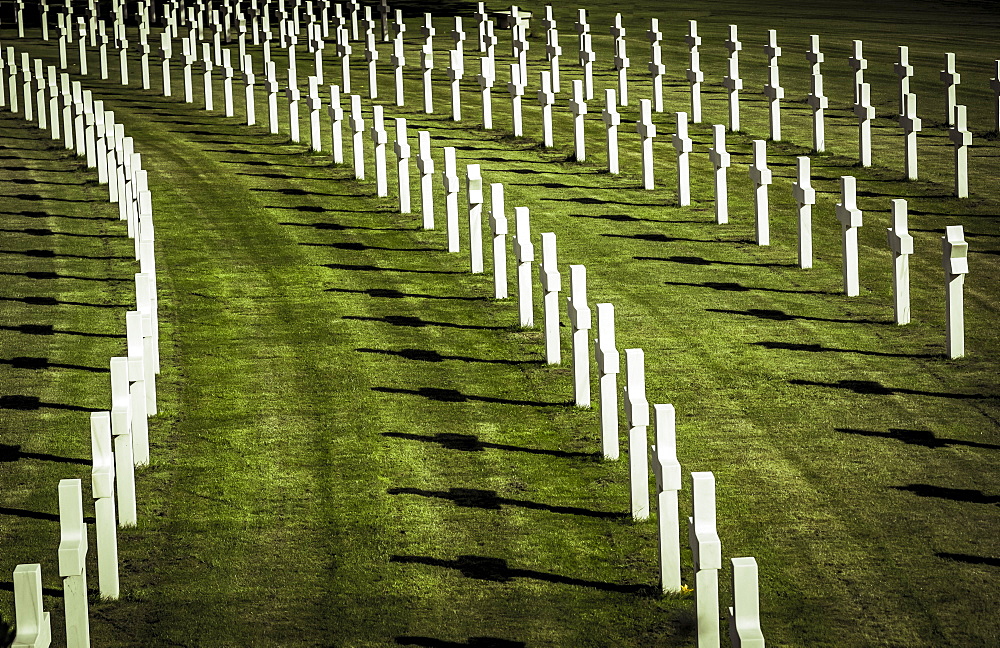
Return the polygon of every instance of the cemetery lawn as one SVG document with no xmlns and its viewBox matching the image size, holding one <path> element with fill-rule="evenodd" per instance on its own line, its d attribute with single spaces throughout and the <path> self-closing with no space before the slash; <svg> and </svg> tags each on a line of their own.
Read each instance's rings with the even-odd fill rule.
<svg viewBox="0 0 1000 648">
<path fill-rule="evenodd" d="M 446 84 L 437 85 L 437 115 L 421 113 L 417 21 L 409 18 L 406 108 L 392 107 L 390 84 L 381 87 L 387 117 L 406 116 L 415 156 L 417 130 L 431 130 L 437 170 L 443 170 L 441 146 L 456 146 L 460 165 L 481 163 L 485 183 L 504 182 L 511 222 L 515 205 L 531 208 L 533 233 L 556 232 L 567 295 L 569 263 L 587 265 L 590 301 L 616 304 L 618 347 L 645 349 L 648 400 L 677 407 L 678 454 L 685 471 L 714 471 L 724 557 L 755 556 L 759 562 L 762 624 L 770 646 L 851 647 L 992 646 L 998 644 L 998 369 L 1000 154 L 990 127 L 988 75 L 998 18 L 978 4 L 945 13 L 937 5 L 840 3 L 829 16 L 810 2 L 716 3 L 677 7 L 649 2 L 588 4 L 598 58 L 597 88 L 612 87 L 607 29 L 617 11 L 627 14 L 633 105 L 621 108 L 621 178 L 605 173 L 600 91 L 588 115 L 588 162 L 574 162 L 565 80 L 556 115 L 556 148 L 543 150 L 533 85 L 524 97 L 526 138 L 512 138 L 504 72 L 494 92 L 495 132 L 480 129 L 473 27 L 467 23 L 465 122 L 449 121 Z M 160 415 L 150 421 L 152 465 L 137 474 L 140 526 L 119 532 L 123 599 L 91 602 L 94 646 L 694 646 L 692 597 L 658 595 L 655 523 L 628 520 L 627 460 L 600 460 L 597 412 L 573 408 L 570 367 L 544 365 L 541 329 L 521 330 L 513 300 L 492 301 L 492 276 L 468 274 L 468 255 L 445 253 L 443 199 L 437 202 L 438 230 L 422 231 L 419 214 L 399 215 L 392 171 L 389 198 L 376 198 L 369 149 L 367 181 L 290 141 L 280 135 L 205 111 L 183 103 L 177 70 L 172 99 L 91 76 L 84 81 L 134 136 L 153 189 L 161 315 Z M 0 115 L 0 204 L 5 242 L 0 251 L 0 418 L 4 432 L 0 448 L 0 614 L 13 615 L 10 574 L 17 563 L 41 562 L 56 642 L 64 641 L 58 570 L 57 480 L 80 477 L 89 493 L 89 410 L 109 408 L 107 358 L 124 353 L 124 312 L 133 302 L 131 244 L 105 192 L 79 162 L 3 111 Z M 922 117 L 920 182 L 901 182 L 901 137 L 890 119 L 876 119 L 874 168 L 856 168 L 856 123 L 850 114 L 848 52 L 853 38 L 864 39 L 877 116 L 895 106 L 895 45 L 909 44 Z M 811 138 L 805 52 L 810 33 L 821 34 L 828 97 L 827 154 L 813 156 L 815 268 L 798 269 L 791 181 Z M 784 143 L 770 143 L 772 246 L 755 246 L 747 173 L 751 140 L 767 137 L 762 47 L 768 27 L 778 29 L 785 94 Z M 744 130 L 729 136 L 731 224 L 715 225 L 709 162 L 710 124 L 725 122 L 722 43 L 728 23 L 740 24 Z M 638 97 L 646 97 L 644 33 L 650 17 L 660 16 L 667 69 L 667 113 L 657 116 L 657 190 L 641 190 L 635 130 Z M 704 124 L 692 126 L 692 207 L 678 208 L 674 196 L 673 111 L 687 110 L 685 20 L 698 19 L 706 81 Z M 945 51 L 957 51 L 976 145 L 970 156 L 970 200 L 950 198 L 951 153 L 942 127 L 943 95 L 937 76 Z M 971 252 L 965 297 L 967 358 L 945 360 L 940 235 L 950 225 L 963 224 Z M 910 201 L 913 324 L 892 324 L 889 252 L 884 239 L 890 198 Z M 841 295 L 839 224 L 833 216 L 840 175 L 857 176 L 861 210 L 861 297 Z M 558 8 L 566 79 L 575 78 L 573 12 Z M 544 33 L 531 36 L 533 76 L 543 63 Z M 33 39 L 29 51 L 53 61 L 53 46 Z M 442 13 L 436 23 L 442 49 L 451 23 Z M 327 83 L 340 78 L 328 44 Z M 366 92 L 363 62 L 356 56 L 355 81 Z M 722 574 L 723 608 L 730 599 L 726 570 Z M 681 516 L 691 513 L 687 478 Z M 469 16 L 475 4 L 447 4 Z M 96 555 L 87 568 L 96 589 Z"/>
</svg>

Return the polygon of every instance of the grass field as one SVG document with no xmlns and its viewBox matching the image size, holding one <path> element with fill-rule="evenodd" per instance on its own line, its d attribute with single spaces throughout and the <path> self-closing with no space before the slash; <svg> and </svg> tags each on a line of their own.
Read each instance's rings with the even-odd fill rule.
<svg viewBox="0 0 1000 648">
<path fill-rule="evenodd" d="M 608 28 L 619 11 L 629 32 L 632 106 L 622 107 L 621 177 L 606 173 L 599 91 L 588 114 L 588 162 L 574 162 L 566 83 L 557 103 L 555 148 L 543 149 L 534 81 L 544 65 L 544 34 L 537 23 L 531 35 L 532 82 L 524 99 L 526 138 L 511 137 L 506 81 L 510 33 L 500 33 L 494 132 L 480 128 L 473 3 L 436 3 L 437 114 L 420 111 L 418 20 L 408 19 L 406 108 L 392 107 L 388 44 L 380 45 L 386 117 L 406 116 L 415 153 L 417 129 L 431 131 L 440 172 L 443 146 L 456 146 L 460 165 L 481 163 L 485 182 L 504 182 L 508 208 L 529 206 L 534 233 L 556 232 L 564 281 L 571 263 L 587 265 L 590 300 L 616 306 L 619 348 L 645 349 L 649 401 L 677 406 L 678 454 L 685 471 L 714 471 L 724 557 L 755 556 L 760 564 L 761 613 L 769 646 L 992 646 L 1000 644 L 998 568 L 997 303 L 1000 163 L 989 88 L 999 18 L 990 3 L 837 3 L 795 2 L 666 4 L 646 2 L 588 4 L 597 58 L 597 88 L 613 87 Z M 151 421 L 152 466 L 137 473 L 140 526 L 120 533 L 123 599 L 98 601 L 95 555 L 90 555 L 94 646 L 694 646 L 692 597 L 658 595 L 655 523 L 628 520 L 627 461 L 600 460 L 597 412 L 572 407 L 571 369 L 544 365 L 542 331 L 517 327 L 516 303 L 492 300 L 492 277 L 469 274 L 467 255 L 445 253 L 443 197 L 437 201 L 438 230 L 424 231 L 418 214 L 399 215 L 392 173 L 389 198 L 374 197 L 374 184 L 314 153 L 280 135 L 205 111 L 184 102 L 176 64 L 173 98 L 146 91 L 90 76 L 82 80 L 125 123 L 148 170 L 154 198 L 162 330 L 161 414 Z M 24 562 L 41 562 L 57 645 L 63 640 L 56 486 L 61 478 L 89 479 L 89 410 L 109 408 L 108 357 L 125 354 L 124 313 L 133 303 L 131 244 L 95 173 L 15 117 L 0 111 L 0 270 L 1 574 Z M 827 153 L 813 156 L 816 267 L 798 269 L 791 180 L 811 141 L 806 50 L 811 33 L 821 34 L 828 97 Z M 784 87 L 784 142 L 770 142 L 772 246 L 753 244 L 749 142 L 767 135 L 763 45 L 769 28 L 778 29 Z M 725 123 L 724 41 L 729 23 L 740 25 L 744 133 L 729 134 L 731 224 L 715 225 L 708 149 L 712 123 Z M 686 20 L 698 19 L 705 84 L 704 124 L 692 126 L 692 207 L 677 207 L 672 149 L 673 111 L 688 110 Z M 963 224 L 971 249 L 966 291 L 967 358 L 945 359 L 940 235 L 949 224 Z M 646 28 L 655 15 L 663 30 L 668 112 L 657 116 L 656 191 L 640 189 L 636 99 L 648 96 Z M 953 199 L 940 70 L 946 51 L 956 51 L 975 144 L 970 156 L 971 199 Z M 892 324 L 890 258 L 885 239 L 890 198 L 907 198 L 916 251 L 912 258 L 913 324 Z M 921 115 L 920 182 L 902 182 L 902 137 L 894 122 L 896 45 L 909 45 Z M 861 232 L 861 297 L 842 296 L 839 225 L 833 214 L 841 175 L 856 175 L 865 222 Z M 854 38 L 864 40 L 876 112 L 874 168 L 859 168 L 847 57 Z M 468 16 L 463 123 L 450 121 L 444 73 L 451 11 Z M 558 7 L 564 79 L 579 78 L 571 7 Z M 55 62 L 54 43 L 16 39 L 6 27 L 0 41 Z M 0 576 L 0 614 L 12 619 L 12 582 Z M 355 44 L 355 84 L 366 94 L 366 71 Z M 327 83 L 339 81 L 339 64 L 327 44 Z M 300 47 L 300 77 L 313 66 Z M 686 479 L 681 515 L 691 512 Z M 543 4 L 523 3 L 541 17 Z"/>
</svg>

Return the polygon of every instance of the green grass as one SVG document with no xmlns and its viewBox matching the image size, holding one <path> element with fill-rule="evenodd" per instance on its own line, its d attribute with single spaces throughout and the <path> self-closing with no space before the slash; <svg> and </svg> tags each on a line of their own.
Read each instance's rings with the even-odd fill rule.
<svg viewBox="0 0 1000 648">
<path fill-rule="evenodd" d="M 599 88 L 612 84 L 606 31 L 616 11 L 628 12 L 633 102 L 645 91 L 646 19 L 660 11 L 668 68 L 667 110 L 686 110 L 684 21 L 698 18 L 706 77 L 705 124 L 693 127 L 693 207 L 675 207 L 670 113 L 658 116 L 657 191 L 640 190 L 636 136 L 622 125 L 621 178 L 605 174 L 599 100 L 590 103 L 588 163 L 573 163 L 565 93 L 560 95 L 555 149 L 540 149 L 536 103 L 525 95 L 525 139 L 509 137 L 509 101 L 495 91 L 496 132 L 479 130 L 473 47 L 467 48 L 464 123 L 450 122 L 443 85 L 433 117 L 421 114 L 415 20 L 408 33 L 407 108 L 385 110 L 408 118 L 414 152 L 418 128 L 432 131 L 440 171 L 440 146 L 457 146 L 460 163 L 482 163 L 484 181 L 505 183 L 508 207 L 530 206 L 534 232 L 556 231 L 561 265 L 587 264 L 591 301 L 616 304 L 619 348 L 645 348 L 649 399 L 678 407 L 678 453 L 685 471 L 713 470 L 718 480 L 719 529 L 726 557 L 753 555 L 760 562 L 762 619 L 769 644 L 789 646 L 989 646 L 997 642 L 996 466 L 997 254 L 996 144 L 978 136 L 970 164 L 972 199 L 950 198 L 950 156 L 942 130 L 930 124 L 944 102 L 936 76 L 945 50 L 958 52 L 971 125 L 982 136 L 989 127 L 988 54 L 996 18 L 970 4 L 951 11 L 907 5 L 872 17 L 860 3 L 824 17 L 809 2 L 748 9 L 736 2 L 695 9 L 612 3 L 591 8 Z M 656 596 L 655 524 L 628 522 L 627 463 L 599 461 L 596 412 L 572 408 L 570 369 L 543 365 L 541 331 L 518 329 L 515 303 L 492 301 L 491 277 L 468 275 L 466 254 L 446 254 L 443 231 L 421 231 L 418 215 L 397 215 L 395 198 L 375 198 L 372 181 L 354 182 L 351 172 L 278 137 L 199 110 L 179 101 L 180 77 L 175 66 L 173 99 L 86 78 L 135 138 L 154 190 L 162 329 L 161 415 L 151 422 L 152 467 L 139 472 L 140 527 L 121 533 L 123 600 L 92 603 L 94 645 L 427 646 L 692 646 L 691 598 Z M 124 339 L 58 332 L 122 335 L 124 309 L 82 305 L 129 305 L 133 263 L 122 258 L 132 249 L 101 189 L 78 170 L 80 164 L 4 113 L 0 182 L 5 225 L 2 357 L 3 394 L 37 395 L 43 403 L 89 409 L 108 407 L 107 373 L 76 368 L 26 369 L 20 356 L 97 369 L 124 350 Z M 85 462 L 89 452 L 86 412 L 45 405 L 36 410 L 3 409 L 5 453 L 0 537 L 6 574 L 21 562 L 41 562 L 57 637 L 62 635 L 56 564 L 56 484 L 61 477 L 89 478 Z M 921 138 L 921 182 L 901 182 L 901 137 L 887 119 L 876 130 L 875 169 L 857 169 L 846 60 L 852 38 L 863 38 L 879 116 L 895 105 L 894 45 L 909 44 L 926 128 Z M 794 160 L 810 143 L 805 51 L 808 33 L 821 33 L 830 103 L 826 155 L 814 157 L 816 267 L 806 272 L 795 267 Z M 766 137 L 762 47 L 766 28 L 778 28 L 786 97 L 783 144 L 770 143 L 772 247 L 754 246 L 747 171 L 751 139 Z M 731 135 L 731 225 L 715 226 L 707 151 L 711 124 L 725 120 L 722 41 L 729 22 L 741 25 L 745 134 Z M 972 252 L 966 291 L 968 358 L 945 360 L 939 235 L 948 224 L 964 224 Z M 891 324 L 890 264 L 883 230 L 894 196 L 911 201 L 913 325 Z M 860 298 L 841 296 L 837 178 L 856 174 L 864 216 Z M 574 79 L 572 14 L 559 12 L 565 76 Z M 545 46 L 536 28 L 530 51 L 536 71 Z M 20 324 L 53 324 L 54 335 L 33 335 Z M 340 78 L 328 49 L 328 83 Z M 9 619 L 12 597 L 2 592 L 0 608 Z M 360 56 L 354 82 L 366 91 Z M 18 254 L 45 247 L 53 257 Z"/>
</svg>

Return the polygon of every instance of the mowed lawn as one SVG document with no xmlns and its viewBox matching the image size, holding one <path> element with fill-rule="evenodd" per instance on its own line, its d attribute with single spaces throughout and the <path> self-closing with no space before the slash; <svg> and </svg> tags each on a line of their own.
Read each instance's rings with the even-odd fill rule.
<svg viewBox="0 0 1000 648">
<path fill-rule="evenodd" d="M 597 90 L 587 118 L 588 161 L 573 161 L 568 79 L 579 78 L 573 7 L 556 7 L 563 54 L 554 149 L 542 148 L 536 72 L 546 69 L 541 21 L 532 30 L 524 138 L 512 138 L 507 78 L 511 34 L 499 31 L 494 132 L 481 129 L 474 3 L 436 4 L 436 114 L 421 112 L 419 6 L 408 3 L 406 107 L 393 106 L 389 44 L 380 44 L 380 90 L 392 142 L 392 117 L 407 117 L 415 157 L 417 129 L 431 132 L 438 173 L 446 146 L 455 146 L 462 178 L 467 164 L 481 164 L 484 183 L 503 182 L 512 226 L 514 205 L 530 207 L 533 233 L 556 232 L 566 297 L 570 263 L 587 265 L 590 301 L 615 304 L 619 348 L 645 349 L 648 398 L 677 406 L 679 458 L 685 471 L 714 471 L 724 558 L 755 555 L 760 566 L 761 622 L 771 646 L 992 646 L 1000 641 L 998 626 L 997 403 L 998 152 L 989 84 L 998 19 L 987 6 L 838 3 L 836 12 L 811 2 L 669 4 L 641 2 L 590 5 Z M 544 365 L 542 331 L 519 328 L 514 300 L 492 300 L 492 276 L 468 274 L 465 212 L 461 254 L 446 253 L 443 196 L 436 178 L 437 230 L 423 231 L 419 213 L 399 215 L 394 171 L 388 199 L 375 197 L 370 146 L 366 138 L 367 180 L 288 139 L 284 99 L 281 135 L 266 134 L 265 95 L 258 84 L 256 128 L 242 125 L 242 83 L 236 82 L 237 118 L 205 112 L 197 74 L 194 105 L 185 104 L 177 59 L 171 98 L 161 96 L 156 56 L 151 92 L 92 75 L 82 80 L 126 126 L 148 170 L 154 199 L 162 331 L 161 414 L 151 421 L 152 465 L 137 472 L 140 526 L 120 532 L 122 600 L 98 601 L 95 551 L 89 556 L 94 646 L 694 646 L 693 596 L 658 594 L 655 523 L 628 520 L 627 453 L 617 463 L 601 460 L 597 410 L 573 408 L 568 323 L 563 324 L 563 366 Z M 0 123 L 0 230 L 0 380 L 3 386 L 0 524 L 0 613 L 12 619 L 11 571 L 18 563 L 41 562 L 57 643 L 64 637 L 57 558 L 57 480 L 80 477 L 89 498 L 89 410 L 109 408 L 108 358 L 125 353 L 124 312 L 134 306 L 132 246 L 94 171 L 4 111 Z M 827 154 L 813 155 L 815 268 L 801 271 L 796 264 L 795 157 L 809 153 L 807 36 L 820 33 L 828 97 Z M 783 142 L 770 142 L 772 246 L 754 244 L 749 142 L 767 138 L 765 30 L 777 28 L 785 93 Z M 731 23 L 740 25 L 744 133 L 729 134 L 731 223 L 715 225 L 710 163 L 711 123 L 726 123 L 724 39 Z M 946 360 L 940 235 L 951 224 L 963 224 L 971 250 L 966 288 L 967 358 Z M 685 36 L 690 18 L 698 20 L 704 76 L 704 124 L 691 125 L 693 206 L 676 206 L 673 112 L 689 109 Z M 973 131 L 969 199 L 951 198 L 951 160 L 940 80 L 945 51 L 956 51 Z M 664 37 L 666 113 L 656 116 L 656 190 L 640 189 L 637 100 L 648 96 L 648 18 L 658 16 Z M 620 178 L 605 172 L 602 89 L 615 86 L 608 29 L 619 11 L 629 34 L 631 102 L 622 109 Z M 925 128 L 920 137 L 920 182 L 902 182 L 902 137 L 896 124 L 895 46 L 908 44 Z M 910 201 L 913 324 L 892 324 L 891 258 L 884 240 L 892 197 Z M 841 175 L 856 175 L 862 209 L 860 297 L 842 295 L 839 224 L 834 217 Z M 876 111 L 874 168 L 857 167 L 857 122 L 849 110 L 851 39 L 863 39 Z M 462 123 L 451 122 L 445 68 L 454 12 L 464 15 L 467 38 Z M 54 42 L 19 41 L 5 28 L 1 41 L 56 61 Z M 366 67 L 355 43 L 354 80 L 370 121 Z M 340 82 L 339 62 L 326 44 L 326 83 Z M 312 71 L 312 59 L 299 47 L 299 78 Z M 723 607 L 730 599 L 727 569 L 721 574 Z M 222 107 L 221 76 L 216 74 L 215 107 Z M 285 53 L 273 48 L 283 84 Z M 691 514 L 687 477 L 681 516 Z M 260 48 L 251 48 L 260 81 Z M 545 5 L 525 3 L 538 19 Z M 420 205 L 414 164 L 413 205 Z"/>
</svg>

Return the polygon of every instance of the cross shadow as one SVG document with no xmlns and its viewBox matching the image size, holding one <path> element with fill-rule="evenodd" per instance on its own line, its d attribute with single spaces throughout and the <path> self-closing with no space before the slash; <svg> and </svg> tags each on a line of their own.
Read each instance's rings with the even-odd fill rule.
<svg viewBox="0 0 1000 648">
<path fill-rule="evenodd" d="M 43 357 L 14 357 L 9 359 L 0 359 L 0 364 L 5 364 L 17 369 L 42 370 L 52 368 L 60 368 L 86 371 L 97 373 L 110 373 L 110 368 L 93 367 L 81 365 L 61 363 L 54 363 Z"/>
<path fill-rule="evenodd" d="M 942 552 L 937 552 L 934 554 L 938 557 L 958 562 L 963 562 L 968 564 L 992 566 L 993 567 L 1000 567 L 1000 558 L 995 558 L 965 554 Z"/>
<path fill-rule="evenodd" d="M 344 250 L 355 251 L 374 250 L 400 252 L 433 252 L 437 250 L 431 248 L 398 248 L 375 246 L 368 245 L 360 243 L 348 242 L 326 243 L 304 242 L 298 242 L 299 245 L 307 246 L 328 247 Z"/>
<path fill-rule="evenodd" d="M 490 637 L 471 637 L 465 642 L 452 642 L 424 636 L 398 636 L 394 638 L 395 644 L 427 648 L 526 648 L 527 644 L 523 642 Z"/>
<path fill-rule="evenodd" d="M 37 280 L 56 279 L 65 279 L 106 282 L 122 282 L 129 281 L 128 279 L 88 277 L 73 275 L 67 275 L 49 271 L 40 271 L 10 272 L 0 271 L 0 275 L 11 276 L 23 276 L 28 278 Z"/>
<path fill-rule="evenodd" d="M 714 290 L 728 292 L 742 292 L 757 291 L 781 293 L 796 294 L 838 294 L 829 291 L 817 290 L 790 290 L 771 288 L 742 286 L 741 284 L 730 282 L 709 282 L 693 283 L 666 281 L 664 285 L 685 286 L 709 288 Z"/>
<path fill-rule="evenodd" d="M 6 297 L 0 296 L 0 301 L 19 302 L 30 305 L 53 306 L 69 305 L 102 308 L 107 308 L 128 309 L 130 305 L 112 304 L 100 304 L 59 300 L 52 297 L 40 296 L 16 297 Z"/>
<path fill-rule="evenodd" d="M 49 196 L 43 196 L 36 194 L 13 194 L 5 197 L 12 199 L 17 199 L 27 201 L 61 202 L 82 203 L 92 203 L 96 204 L 101 201 L 90 199 L 79 199 L 61 198 Z"/>
<path fill-rule="evenodd" d="M 96 409 L 73 405 L 45 402 L 34 396 L 20 395 L 4 395 L 0 397 L 0 409 L 15 410 L 37 410 L 43 408 L 88 412 L 101 411 Z"/>
<path fill-rule="evenodd" d="M 100 234 L 85 234 L 66 232 L 57 232 L 47 228 L 25 228 L 21 229 L 0 229 L 0 232 L 16 233 L 34 236 L 52 236 L 56 235 L 73 237 L 94 238 L 102 239 L 107 237 Z"/>
<path fill-rule="evenodd" d="M 834 428 L 839 432 L 859 435 L 897 440 L 907 444 L 930 448 L 942 448 L 957 445 L 987 449 L 1000 450 L 1000 445 L 959 439 L 939 438 L 931 430 L 920 430 L 891 428 L 886 432 L 849 428 Z"/>
<path fill-rule="evenodd" d="M 62 600 L 63 596 L 63 588 L 44 587 L 43 585 L 42 592 L 43 596 L 56 597 Z M 10 592 L 14 592 L 14 585 L 13 581 L 0 581 L 0 590 Z"/>
<path fill-rule="evenodd" d="M 352 264 L 331 263 L 327 264 L 322 264 L 325 268 L 354 271 L 377 272 L 395 272 L 425 274 L 453 275 L 466 273 L 459 271 L 435 270 L 410 269 L 381 267 L 368 264 Z"/>
<path fill-rule="evenodd" d="M 0 330 L 5 330 L 34 335 L 52 335 L 57 334 L 74 335 L 88 337 L 119 338 L 126 338 L 126 334 L 95 333 L 55 329 L 52 325 L 48 325 L 23 324 L 12 326 L 0 325 Z"/>
<path fill-rule="evenodd" d="M 720 242 L 719 238 L 709 240 L 667 236 L 663 234 L 625 234 L 603 233 L 600 236 L 616 238 L 622 238 L 653 242 L 676 242 L 680 241 L 687 242 L 714 243 Z M 750 242 L 748 241 L 738 241 L 741 242 Z"/>
<path fill-rule="evenodd" d="M 4 463 L 15 462 L 21 459 L 31 459 L 61 463 L 74 464 L 92 466 L 92 460 L 80 459 L 59 456 L 46 453 L 35 453 L 22 451 L 19 445 L 0 444 L 0 463 Z"/>
<path fill-rule="evenodd" d="M 385 432 L 381 436 L 438 444 L 446 449 L 467 452 L 481 452 L 488 449 L 492 449 L 566 458 L 579 458 L 596 459 L 600 456 L 596 453 L 591 453 L 530 448 L 481 441 L 474 435 L 447 433 L 439 433 L 432 435 L 421 435 L 409 433 Z"/>
<path fill-rule="evenodd" d="M 667 203 L 643 203 L 607 200 L 603 200 L 587 196 L 582 197 L 564 198 L 540 198 L 545 201 L 570 202 L 578 204 L 593 205 L 620 205 L 630 207 L 666 207 Z"/>
<path fill-rule="evenodd" d="M 57 253 L 51 250 L 45 250 L 32 249 L 28 250 L 17 251 L 5 250 L 0 250 L 0 254 L 10 254 L 40 258 L 67 258 L 78 259 L 101 260 L 130 260 L 130 257 L 116 256 L 93 256 L 62 253 Z"/>
<path fill-rule="evenodd" d="M 891 488 L 902 491 L 907 491 L 921 497 L 932 497 L 953 500 L 951 501 L 985 504 L 1000 505 L 1000 496 L 987 496 L 981 490 L 948 488 L 926 484 L 911 484 L 904 486 L 892 486 Z"/>
<path fill-rule="evenodd" d="M 115 217 L 91 216 L 81 216 L 58 214 L 51 214 L 47 212 L 30 210 L 25 210 L 18 212 L 0 212 L 6 215 L 19 216 L 31 218 L 60 218 L 80 220 L 93 220 L 116 221 L 120 219 Z"/>
<path fill-rule="evenodd" d="M 587 214 L 569 214 L 568 216 L 572 218 L 586 218 L 606 220 L 618 222 L 647 222 L 667 224 L 689 224 L 693 221 L 687 220 L 668 220 L 640 218 L 626 214 L 603 214 L 599 215 Z"/>
<path fill-rule="evenodd" d="M 357 198 L 358 196 L 354 194 L 336 194 L 326 193 L 290 187 L 275 188 L 251 187 L 250 191 L 274 193 L 291 196 L 316 196 L 346 198 Z"/>
<path fill-rule="evenodd" d="M 799 379 L 791 379 L 788 383 L 795 385 L 825 387 L 845 389 L 861 395 L 891 395 L 904 394 L 920 396 L 929 396 L 945 398 L 966 399 L 991 399 L 997 397 L 981 394 L 962 394 L 928 391 L 897 387 L 887 387 L 876 381 L 860 380 L 841 380 L 834 383 L 828 382 L 811 381 Z"/>
<path fill-rule="evenodd" d="M 813 352 L 828 352 L 851 353 L 862 355 L 881 357 L 920 358 L 935 358 L 940 356 L 940 354 L 914 354 L 881 352 L 856 349 L 845 349 L 830 347 L 826 347 L 820 344 L 785 343 L 778 341 L 760 341 L 747 344 L 759 346 L 769 349 L 802 351 Z"/>
<path fill-rule="evenodd" d="M 545 572 L 510 567 L 505 559 L 471 555 L 460 555 L 454 560 L 441 559 L 427 556 L 393 555 L 389 557 L 391 563 L 418 564 L 457 570 L 466 578 L 503 583 L 509 582 L 517 578 L 527 578 L 552 583 L 591 588 L 603 591 L 643 595 L 650 596 L 655 594 L 655 588 L 647 585 L 619 584 L 581 579 Z"/>
<path fill-rule="evenodd" d="M 414 327 L 436 326 L 472 330 L 507 330 L 507 327 L 461 324 L 424 320 L 419 317 L 409 316 L 400 316 L 390 315 L 382 317 L 354 316 L 342 316 L 342 319 L 346 319 L 362 321 L 383 322 L 397 326 Z"/>
<path fill-rule="evenodd" d="M 449 500 L 459 507 L 479 508 L 491 510 L 501 510 L 503 506 L 514 506 L 529 509 L 546 511 L 555 513 L 575 515 L 607 519 L 623 519 L 627 516 L 623 513 L 598 511 L 579 507 L 557 506 L 523 500 L 500 497 L 496 491 L 464 488 L 451 488 L 447 491 L 435 491 L 412 488 L 391 488 L 386 492 L 393 495 L 408 494 L 431 498 L 437 498 Z"/>
<path fill-rule="evenodd" d="M 0 507 L 0 515 L 7 515 L 31 519 L 35 519 L 47 521 L 59 522 L 59 514 L 40 512 L 17 508 L 5 507 Z M 96 518 L 92 517 L 84 516 L 84 522 L 92 524 L 96 522 Z"/>
<path fill-rule="evenodd" d="M 656 257 L 638 256 L 634 256 L 633 259 L 641 261 L 662 261 L 671 262 L 688 265 L 698 265 L 702 266 L 719 265 L 741 266 L 748 267 L 795 267 L 795 264 L 787 263 L 765 263 L 722 261 L 718 261 L 708 260 L 701 257 L 689 256 Z"/>
<path fill-rule="evenodd" d="M 481 363 L 511 365 L 534 364 L 542 364 L 542 360 L 528 360 L 486 359 L 452 355 L 443 355 L 433 350 L 406 348 L 398 350 L 388 350 L 365 348 L 356 348 L 357 352 L 378 354 L 395 356 L 410 360 L 430 362 L 442 362 L 446 360 L 455 360 L 473 363 Z"/>
<path fill-rule="evenodd" d="M 439 402 L 463 402 L 474 401 L 510 405 L 520 405 L 536 407 L 553 407 L 571 405 L 573 401 L 551 402 L 511 399 L 462 394 L 459 390 L 429 387 L 423 387 L 416 389 L 393 388 L 387 387 L 372 387 L 371 390 L 376 392 L 420 396 Z"/>
<path fill-rule="evenodd" d="M 769 309 L 749 309 L 744 311 L 725 309 L 711 309 L 704 309 L 709 312 L 714 312 L 755 317 L 766 320 L 781 321 L 790 321 L 797 320 L 852 324 L 887 324 L 887 322 L 864 319 L 840 319 L 795 315 L 791 315 L 779 310 Z"/>
<path fill-rule="evenodd" d="M 485 301 L 485 297 L 472 297 L 444 296 L 414 293 L 406 293 L 393 289 L 370 288 L 366 289 L 330 288 L 326 288 L 325 291 L 332 292 L 364 294 L 374 297 L 379 297 L 396 299 L 403 298 L 413 298 L 470 301 Z"/>
<path fill-rule="evenodd" d="M 278 222 L 282 225 L 302 227 L 309 227 L 321 230 L 335 230 L 333 231 L 348 230 L 387 231 L 416 231 L 417 227 L 408 228 L 378 227 L 358 226 L 354 225 L 350 226 L 343 225 L 336 223 L 308 223 Z M 313 213 L 332 213 L 338 210 L 329 210 L 325 208 L 316 206 L 300 206 L 294 207 L 266 206 L 267 209 L 285 209 Z"/>
</svg>

